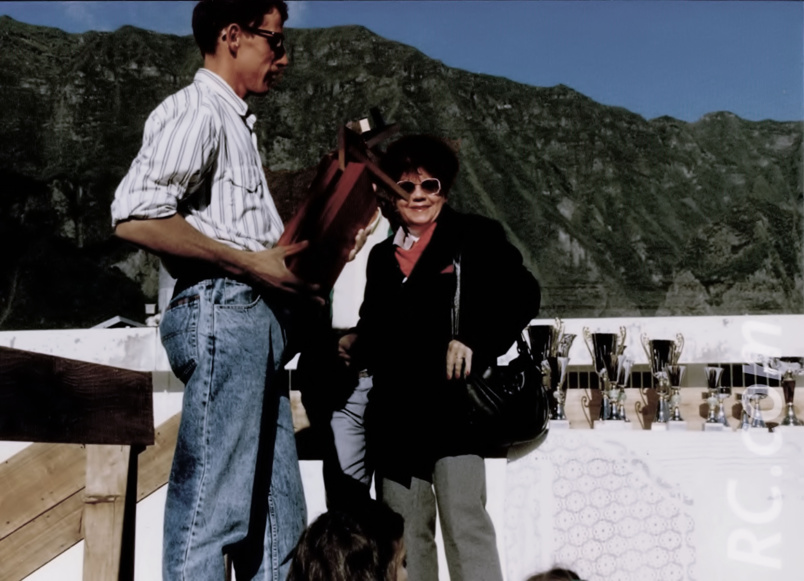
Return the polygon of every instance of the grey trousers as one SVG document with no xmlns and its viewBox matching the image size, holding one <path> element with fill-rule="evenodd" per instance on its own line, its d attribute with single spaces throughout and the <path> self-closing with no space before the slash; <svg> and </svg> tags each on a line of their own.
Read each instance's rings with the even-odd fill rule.
<svg viewBox="0 0 804 581">
<path fill-rule="evenodd" d="M 438 561 L 435 537 L 436 503 L 444 541 L 444 548 L 451 581 L 499 581 L 503 579 L 493 523 L 485 508 L 486 498 L 485 467 L 483 458 L 475 455 L 464 455 L 443 458 L 435 463 L 432 483 L 414 477 L 409 488 L 388 479 L 381 479 L 381 500 L 405 518 L 404 540 L 407 551 L 407 568 L 410 579 L 418 581 L 438 581 Z"/>
<path fill-rule="evenodd" d="M 330 425 L 334 436 L 335 445 L 340 466 L 343 473 L 369 487 L 371 484 L 373 473 L 366 463 L 366 437 L 364 419 L 365 412 L 368 402 L 368 394 L 373 384 L 371 376 L 361 375 L 357 386 L 342 408 L 333 412 Z"/>
</svg>

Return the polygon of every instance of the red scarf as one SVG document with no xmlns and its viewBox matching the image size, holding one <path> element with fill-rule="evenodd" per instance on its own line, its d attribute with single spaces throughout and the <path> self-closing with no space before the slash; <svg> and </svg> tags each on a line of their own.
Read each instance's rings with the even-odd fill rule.
<svg viewBox="0 0 804 581">
<path fill-rule="evenodd" d="M 404 249 L 400 246 L 395 247 L 395 256 L 405 277 L 409 277 L 413 269 L 419 258 L 431 240 L 437 222 L 435 222 L 427 228 L 409 250 Z"/>
</svg>

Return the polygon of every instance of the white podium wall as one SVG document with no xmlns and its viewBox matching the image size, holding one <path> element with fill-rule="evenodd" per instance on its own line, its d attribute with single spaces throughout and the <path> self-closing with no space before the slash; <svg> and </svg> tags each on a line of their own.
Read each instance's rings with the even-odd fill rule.
<svg viewBox="0 0 804 581">
<path fill-rule="evenodd" d="M 788 515 L 803 516 L 802 495 L 801 434 L 784 432 L 785 444 L 771 454 L 755 452 L 776 448 L 746 447 L 743 433 L 658 433 L 638 430 L 618 433 L 571 429 L 564 432 L 553 430 L 543 446 L 533 451 L 518 450 L 508 459 L 487 459 L 488 509 L 496 526 L 506 581 L 521 581 L 531 574 L 560 564 L 578 567 L 586 579 L 764 579 L 770 576 L 749 576 L 750 568 L 735 553 L 754 554 L 770 567 L 774 579 L 804 579 L 801 556 L 789 548 L 793 538 Z M 565 332 L 578 335 L 570 353 L 571 366 L 592 364 L 581 336 L 585 326 L 593 332 L 614 332 L 625 325 L 627 350 L 638 364 L 648 364 L 638 338 L 644 332 L 652 339 L 671 338 L 682 332 L 686 342 L 681 363 L 741 362 L 756 352 L 771 355 L 804 355 L 804 315 L 583 319 L 564 319 Z M 180 411 L 183 386 L 170 371 L 155 328 L 108 329 L 0 332 L 2 346 L 154 373 L 155 426 Z M 153 581 L 160 578 L 164 487 L 138 504 L 135 571 L 137 581 Z M 82 576 L 82 542 L 28 577 L 30 581 L 78 581 Z M 325 510 L 319 461 L 304 461 L 301 466 L 310 519 Z M 0 462 L 28 444 L 0 441 Z M 770 519 L 779 503 L 781 497 L 783 514 L 766 523 L 740 523 L 739 518 Z M 636 577 L 633 572 L 648 555 L 650 576 Z M 625 513 L 622 497 L 634 499 L 634 513 Z M 449 579 L 441 552 L 440 579 Z M 613 515 L 596 504 L 607 505 L 612 497 Z M 727 504 L 729 490 L 739 504 Z M 553 320 L 535 320 L 533 324 L 552 324 Z"/>
</svg>

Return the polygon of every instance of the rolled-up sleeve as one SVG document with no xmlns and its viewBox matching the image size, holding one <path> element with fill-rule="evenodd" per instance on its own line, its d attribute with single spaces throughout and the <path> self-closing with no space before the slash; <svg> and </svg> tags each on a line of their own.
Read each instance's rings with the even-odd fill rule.
<svg viewBox="0 0 804 581">
<path fill-rule="evenodd" d="M 194 192 L 213 163 L 216 155 L 218 127 L 214 116 L 208 108 L 190 98 L 181 99 L 174 95 L 161 104 L 149 117 L 145 124 L 142 147 L 126 175 L 116 189 L 111 209 L 113 227 L 124 220 L 166 218 L 177 213 L 181 200 Z"/>
</svg>

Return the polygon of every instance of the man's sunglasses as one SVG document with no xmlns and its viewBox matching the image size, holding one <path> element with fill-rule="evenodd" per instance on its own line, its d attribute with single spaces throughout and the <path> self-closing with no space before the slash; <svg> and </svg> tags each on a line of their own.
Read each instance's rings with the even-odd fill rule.
<svg viewBox="0 0 804 581">
<path fill-rule="evenodd" d="M 247 27 L 243 27 L 244 30 L 258 36 L 266 39 L 271 49 L 274 53 L 276 59 L 280 59 L 285 53 L 285 38 L 283 33 L 269 31 L 257 28 Z"/>
<path fill-rule="evenodd" d="M 417 186 L 421 187 L 423 193 L 431 195 L 437 195 L 441 190 L 441 186 L 440 181 L 436 178 L 429 178 L 424 180 L 419 184 L 406 180 L 397 182 L 397 185 L 404 191 L 409 194 L 413 194 Z"/>
</svg>

